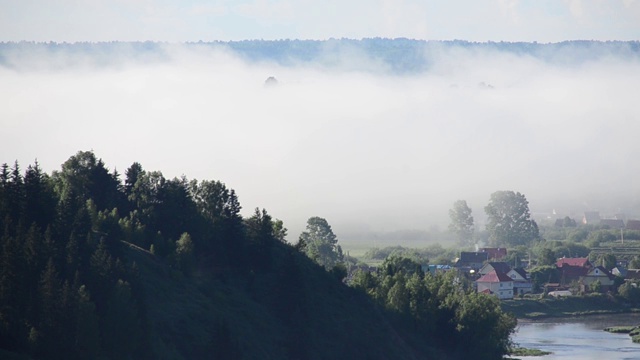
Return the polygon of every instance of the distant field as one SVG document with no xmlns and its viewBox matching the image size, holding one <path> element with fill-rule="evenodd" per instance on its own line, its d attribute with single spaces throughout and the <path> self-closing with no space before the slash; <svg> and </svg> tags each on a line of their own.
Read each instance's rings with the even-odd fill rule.
<svg viewBox="0 0 640 360">
<path fill-rule="evenodd" d="M 359 243 L 353 242 L 355 243 L 343 243 L 339 242 L 342 248 L 344 253 L 349 253 L 349 255 L 357 258 L 361 258 L 368 250 L 374 247 L 372 244 Z"/>
<path fill-rule="evenodd" d="M 363 257 L 365 253 L 373 247 L 373 245 L 355 242 L 351 243 L 347 243 L 341 244 L 344 253 L 348 253 L 350 256 L 354 257 L 370 266 L 378 266 L 382 264 L 383 260 L 379 260 L 365 259 Z M 388 246 L 387 244 L 383 246 Z"/>
<path fill-rule="evenodd" d="M 356 258 L 360 261 L 365 263 L 370 266 L 379 266 L 385 261 L 381 259 L 365 259 L 364 256 L 369 250 L 375 247 L 382 248 L 394 246 L 402 246 L 406 248 L 419 249 L 426 248 L 434 243 L 421 241 L 411 242 L 405 242 L 391 243 L 387 242 L 374 244 L 366 243 L 361 241 L 349 242 L 348 241 L 343 243 L 341 241 L 340 244 L 344 253 Z"/>
<path fill-rule="evenodd" d="M 619 240 L 615 240 L 617 241 L 603 242 L 600 243 L 600 247 L 604 247 L 623 248 L 627 247 L 632 248 L 640 248 L 640 240 L 625 240 L 624 243 Z"/>
<path fill-rule="evenodd" d="M 604 242 L 600 243 L 600 246 L 596 248 L 592 248 L 592 253 L 598 254 L 613 254 L 619 260 L 623 259 L 630 260 L 640 255 L 640 241 L 636 240 L 625 240 L 623 244 L 619 239 L 618 241 L 608 242 Z"/>
<path fill-rule="evenodd" d="M 450 242 L 446 241 L 446 239 L 412 239 L 382 240 L 378 239 L 374 240 L 352 239 L 341 237 L 339 239 L 339 243 L 343 250 L 344 251 L 350 251 L 350 255 L 357 257 L 363 255 L 368 250 L 375 247 L 382 248 L 396 246 L 402 246 L 408 248 L 422 249 L 436 244 L 440 244 L 444 247 L 450 246 Z"/>
</svg>

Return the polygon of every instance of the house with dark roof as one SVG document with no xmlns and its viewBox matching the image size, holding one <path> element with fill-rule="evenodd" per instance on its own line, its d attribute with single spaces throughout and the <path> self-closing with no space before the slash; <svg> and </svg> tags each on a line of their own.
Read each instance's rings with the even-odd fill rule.
<svg viewBox="0 0 640 360">
<path fill-rule="evenodd" d="M 471 270 L 478 271 L 488 259 L 488 254 L 481 252 L 461 252 L 460 257 L 454 266 L 463 270 Z"/>
<path fill-rule="evenodd" d="M 615 276 L 620 276 L 618 277 L 624 278 L 626 277 L 628 270 L 627 271 L 626 267 L 620 266 L 618 265 L 611 270 L 611 274 Z"/>
<path fill-rule="evenodd" d="M 629 266 L 630 260 L 624 259 L 617 259 L 616 263 L 616 267 L 621 267 L 627 269 Z"/>
<path fill-rule="evenodd" d="M 606 292 L 613 289 L 615 276 L 613 275 L 602 266 L 598 266 L 589 270 L 585 275 L 580 278 L 579 282 L 584 286 L 584 290 L 589 290 L 594 283 L 599 282 L 600 284 L 600 292 Z"/>
<path fill-rule="evenodd" d="M 507 263 L 503 262 L 488 262 L 482 266 L 479 270 L 478 273 L 482 275 L 485 275 L 494 270 L 507 274 L 511 269 L 511 268 Z"/>
<path fill-rule="evenodd" d="M 480 293 L 488 293 L 494 295 L 500 299 L 513 299 L 513 279 L 501 272 L 494 270 L 476 280 L 477 291 Z"/>
<path fill-rule="evenodd" d="M 514 283 L 514 295 L 525 294 L 533 292 L 533 285 L 529 278 L 529 274 L 525 270 L 521 268 L 514 268 L 505 274 L 512 279 Z"/>
<path fill-rule="evenodd" d="M 640 220 L 627 220 L 627 222 L 625 228 L 628 230 L 635 230 L 640 231 Z"/>
<path fill-rule="evenodd" d="M 487 253 L 488 259 L 490 261 L 499 261 L 506 257 L 507 255 L 507 249 L 505 248 L 482 248 L 478 251 L 482 252 Z"/>
<path fill-rule="evenodd" d="M 509 276 L 516 281 L 526 281 L 530 279 L 529 273 L 524 269 L 522 268 L 514 268 L 507 272 L 508 277 Z"/>
<path fill-rule="evenodd" d="M 585 212 L 582 219 L 582 223 L 586 225 L 598 225 L 600 222 L 600 216 L 599 212 L 595 211 L 589 211 Z"/>
<path fill-rule="evenodd" d="M 625 227 L 624 221 L 621 219 L 601 219 L 599 225 L 606 228 L 613 229 L 624 229 Z"/>
<path fill-rule="evenodd" d="M 630 280 L 628 281 L 635 280 L 640 280 L 640 269 L 627 269 L 627 271 L 625 275 L 625 280 Z"/>
</svg>

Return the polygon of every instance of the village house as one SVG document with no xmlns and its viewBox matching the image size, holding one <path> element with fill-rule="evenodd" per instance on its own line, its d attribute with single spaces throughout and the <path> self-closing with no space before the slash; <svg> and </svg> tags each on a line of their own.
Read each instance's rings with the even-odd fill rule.
<svg viewBox="0 0 640 360">
<path fill-rule="evenodd" d="M 533 291 L 533 285 L 529 279 L 529 275 L 524 269 L 520 268 L 513 268 L 505 274 L 512 279 L 514 283 L 514 295 L 522 295 L 534 292 Z"/>
<path fill-rule="evenodd" d="M 623 268 L 626 270 L 629 266 L 630 261 L 626 259 L 617 259 L 616 262 L 616 267 Z M 613 275 L 618 275 L 616 274 L 615 274 Z"/>
<path fill-rule="evenodd" d="M 611 272 L 612 275 L 622 277 L 620 278 L 625 278 L 627 275 L 628 270 L 627 270 L 625 266 L 618 265 L 612 269 Z"/>
<path fill-rule="evenodd" d="M 589 262 L 588 258 L 563 258 L 565 257 L 561 258 L 556 261 L 556 265 L 558 268 L 562 268 L 564 266 L 573 266 L 578 267 L 589 268 L 591 267 L 591 263 Z"/>
<path fill-rule="evenodd" d="M 599 225 L 603 227 L 603 228 L 607 228 L 611 229 L 616 230 L 624 229 L 625 227 L 624 221 L 621 219 L 601 219 Z"/>
<path fill-rule="evenodd" d="M 433 275 L 439 274 L 440 273 L 444 273 L 451 270 L 452 268 L 451 266 L 447 265 L 434 265 L 430 264 L 427 266 L 422 266 L 422 269 L 424 273 L 428 272 Z"/>
<path fill-rule="evenodd" d="M 485 275 L 494 270 L 507 274 L 511 269 L 511 268 L 507 263 L 503 262 L 488 262 L 482 266 L 479 270 L 478 273 L 481 275 Z"/>
<path fill-rule="evenodd" d="M 578 282 L 582 277 L 586 276 L 589 271 L 592 267 L 591 263 L 589 262 L 588 258 L 562 258 L 557 260 L 556 265 L 560 273 L 560 284 L 564 286 L 568 286 L 573 282 Z"/>
<path fill-rule="evenodd" d="M 627 270 L 624 277 L 625 281 L 631 281 L 640 280 L 640 269 L 627 269 Z"/>
<path fill-rule="evenodd" d="M 492 271 L 476 280 L 477 292 L 480 293 L 491 294 L 501 299 L 513 299 L 514 293 L 513 294 L 514 281 L 510 277 L 503 273 L 492 269 Z"/>
<path fill-rule="evenodd" d="M 481 268 L 488 259 L 488 254 L 481 252 L 461 252 L 460 258 L 456 262 L 454 266 L 460 270 L 466 272 L 473 270 L 476 272 Z"/>
<path fill-rule="evenodd" d="M 582 223 L 586 225 L 597 225 L 599 224 L 601 219 L 600 216 L 599 212 L 595 211 L 587 211 L 589 212 L 585 212 L 582 219 Z"/>
<path fill-rule="evenodd" d="M 628 230 L 633 230 L 640 231 L 640 220 L 638 220 L 628 219 L 625 228 Z"/>
<path fill-rule="evenodd" d="M 499 261 L 503 259 L 507 256 L 507 249 L 505 248 L 480 248 L 479 252 L 487 253 L 487 260 L 490 261 Z"/>
<path fill-rule="evenodd" d="M 615 276 L 601 266 L 596 266 L 598 267 L 591 268 L 585 275 L 580 278 L 579 282 L 584 288 L 580 289 L 586 292 L 590 290 L 594 283 L 599 282 L 600 284 L 600 292 L 605 292 L 609 291 L 613 289 Z"/>
</svg>

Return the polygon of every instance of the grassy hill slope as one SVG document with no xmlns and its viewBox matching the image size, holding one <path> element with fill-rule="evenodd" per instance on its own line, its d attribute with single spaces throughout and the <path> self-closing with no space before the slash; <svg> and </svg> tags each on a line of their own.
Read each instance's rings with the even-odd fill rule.
<svg viewBox="0 0 640 360">
<path fill-rule="evenodd" d="M 318 359 L 341 358 L 394 359 L 438 358 L 447 359 L 446 355 L 427 345 L 414 342 L 410 334 L 399 332 L 390 322 L 389 315 L 379 308 L 365 295 L 344 285 L 310 260 L 283 244 L 272 249 L 275 260 L 269 271 L 240 276 L 230 272 L 216 275 L 196 273 L 188 278 L 164 264 L 149 253 L 134 247 L 129 248 L 127 257 L 138 264 L 145 293 L 148 324 L 152 352 L 157 359 L 197 359 L 206 357 L 256 359 Z"/>
</svg>

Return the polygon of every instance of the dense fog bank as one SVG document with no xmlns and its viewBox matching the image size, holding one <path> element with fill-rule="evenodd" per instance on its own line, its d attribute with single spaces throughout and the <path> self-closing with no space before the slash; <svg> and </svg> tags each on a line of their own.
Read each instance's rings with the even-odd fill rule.
<svg viewBox="0 0 640 360">
<path fill-rule="evenodd" d="M 480 221 L 490 194 L 498 189 L 524 192 L 534 214 L 575 215 L 585 210 L 599 210 L 604 216 L 618 212 L 640 217 L 639 188 L 634 179 L 640 168 L 634 157 L 640 149 L 636 138 L 640 125 L 636 101 L 640 72 L 637 42 L 612 43 L 580 42 L 547 45 L 450 42 L 432 43 L 374 39 L 366 41 L 288 42 L 248 42 L 205 44 L 130 43 L 57 45 L 4 43 L 0 48 L 0 95 L 3 100 L 0 115 L 3 137 L 0 162 L 13 162 L 15 153 L 25 166 L 37 159 L 46 172 L 58 168 L 70 153 L 92 149 L 121 172 L 137 160 L 150 170 L 162 169 L 166 177 L 186 175 L 190 178 L 217 179 L 234 185 L 248 214 L 258 205 L 283 220 L 295 239 L 308 217 L 318 215 L 330 220 L 338 234 L 446 227 L 449 208 L 456 199 L 466 199 Z M 279 85 L 265 88 L 264 81 L 274 75 Z"/>
</svg>

